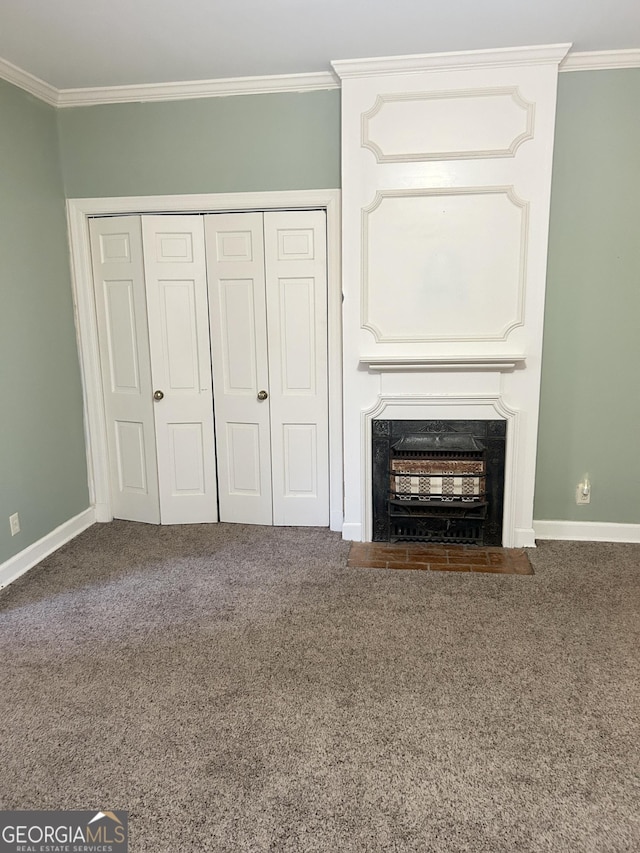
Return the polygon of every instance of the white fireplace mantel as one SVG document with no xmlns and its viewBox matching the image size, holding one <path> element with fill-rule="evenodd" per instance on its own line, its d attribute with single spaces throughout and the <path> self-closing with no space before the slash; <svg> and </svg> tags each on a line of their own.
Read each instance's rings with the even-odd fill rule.
<svg viewBox="0 0 640 853">
<path fill-rule="evenodd" d="M 414 420 L 504 418 L 507 422 L 504 546 L 534 546 L 533 507 L 552 160 L 558 66 L 570 45 L 544 45 L 520 48 L 335 62 L 333 67 L 342 80 L 344 441 L 345 457 L 345 539 L 366 540 L 371 537 L 371 420 L 379 415 Z"/>
</svg>

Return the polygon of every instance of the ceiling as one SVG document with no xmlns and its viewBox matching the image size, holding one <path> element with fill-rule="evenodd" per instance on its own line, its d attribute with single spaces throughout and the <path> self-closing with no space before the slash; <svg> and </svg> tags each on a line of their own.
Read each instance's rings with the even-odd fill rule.
<svg viewBox="0 0 640 853">
<path fill-rule="evenodd" d="M 59 89 L 330 71 L 330 60 L 572 42 L 574 52 L 640 48 L 640 0 L 427 0 L 0 0 L 0 57 Z"/>
</svg>

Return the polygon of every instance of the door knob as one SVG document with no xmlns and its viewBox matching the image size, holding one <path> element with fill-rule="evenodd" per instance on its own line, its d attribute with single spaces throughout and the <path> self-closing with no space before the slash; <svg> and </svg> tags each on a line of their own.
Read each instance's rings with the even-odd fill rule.
<svg viewBox="0 0 640 853">
<path fill-rule="evenodd" d="M 257 399 L 261 401 L 266 400 L 268 397 L 268 392 L 264 390 L 260 390 L 257 395 Z"/>
<path fill-rule="evenodd" d="M 160 390 L 156 390 L 153 395 L 154 400 L 157 401 L 161 401 L 164 397 L 164 393 Z"/>
</svg>

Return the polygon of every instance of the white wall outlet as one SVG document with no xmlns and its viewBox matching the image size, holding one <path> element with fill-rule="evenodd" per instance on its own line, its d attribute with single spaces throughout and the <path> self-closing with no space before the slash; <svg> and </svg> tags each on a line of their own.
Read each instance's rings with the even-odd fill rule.
<svg viewBox="0 0 640 853">
<path fill-rule="evenodd" d="M 591 495 L 591 485 L 589 480 L 586 477 L 585 480 L 577 485 L 576 490 L 576 505 L 586 505 L 590 503 Z"/>
<path fill-rule="evenodd" d="M 9 517 L 10 527 L 12 537 L 13 536 L 19 533 L 21 528 L 20 527 L 20 523 L 19 514 L 16 512 Z"/>
</svg>

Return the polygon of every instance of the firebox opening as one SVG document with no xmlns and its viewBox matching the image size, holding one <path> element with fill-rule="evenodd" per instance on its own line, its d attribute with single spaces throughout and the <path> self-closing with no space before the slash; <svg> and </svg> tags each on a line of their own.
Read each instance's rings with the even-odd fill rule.
<svg viewBox="0 0 640 853">
<path fill-rule="evenodd" d="M 372 424 L 373 472 L 373 541 L 414 541 L 487 545 L 502 545 L 506 421 L 392 421 L 374 420 Z"/>
</svg>

